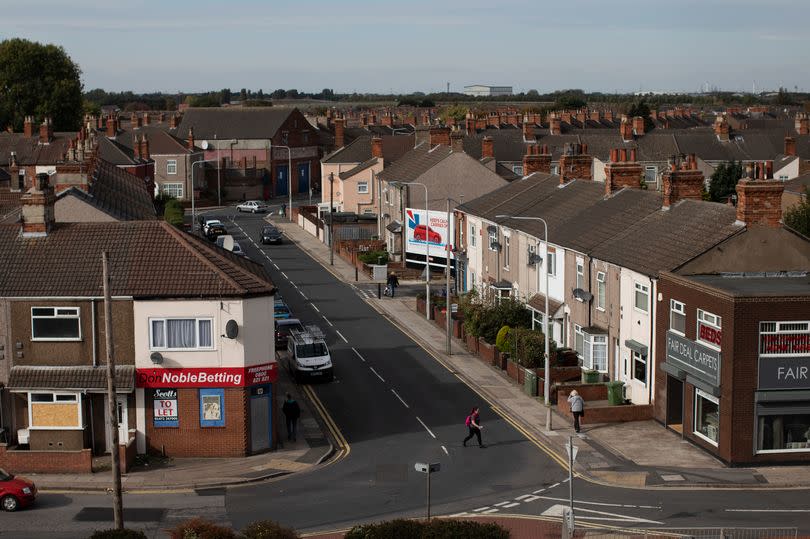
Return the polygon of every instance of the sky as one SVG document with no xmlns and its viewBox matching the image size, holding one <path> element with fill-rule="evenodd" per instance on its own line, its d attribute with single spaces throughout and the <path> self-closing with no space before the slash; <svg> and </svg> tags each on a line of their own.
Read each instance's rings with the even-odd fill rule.
<svg viewBox="0 0 810 539">
<path fill-rule="evenodd" d="M 280 88 L 317 92 L 326 87 L 339 92 L 429 92 L 461 89 L 469 84 L 512 85 L 516 93 L 533 89 L 543 92 L 569 88 L 608 92 L 659 91 L 697 91 L 706 86 L 735 91 L 784 87 L 810 90 L 810 0 L 565 0 L 307 0 L 289 1 L 265 0 L 129 0 L 125 2 L 81 0 L 0 0 L 0 40 L 15 37 L 61 45 L 82 70 L 85 89 L 180 92 L 247 88 L 268 91 Z"/>
</svg>

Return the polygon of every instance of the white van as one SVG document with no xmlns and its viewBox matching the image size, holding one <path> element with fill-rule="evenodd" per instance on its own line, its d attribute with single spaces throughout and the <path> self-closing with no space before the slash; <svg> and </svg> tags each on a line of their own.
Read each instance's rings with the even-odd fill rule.
<svg viewBox="0 0 810 539">
<path fill-rule="evenodd" d="M 315 326 L 307 326 L 304 330 L 292 328 L 287 340 L 288 362 L 288 367 L 293 374 L 295 378 L 299 382 L 305 378 L 316 378 L 331 381 L 333 377 L 333 367 L 329 350 L 321 330 Z"/>
<path fill-rule="evenodd" d="M 227 250 L 230 250 L 235 254 L 245 257 L 247 257 L 246 253 L 242 250 L 241 246 L 237 241 L 233 240 L 232 236 L 228 235 L 216 237 L 216 245 Z M 230 238 L 232 242 L 232 248 L 231 249 L 227 248 L 230 247 L 231 243 L 226 240 L 226 238 Z"/>
</svg>

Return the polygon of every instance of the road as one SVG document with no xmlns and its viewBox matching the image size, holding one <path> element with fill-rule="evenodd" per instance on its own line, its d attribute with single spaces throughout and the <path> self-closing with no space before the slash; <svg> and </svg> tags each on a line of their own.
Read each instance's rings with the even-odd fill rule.
<svg viewBox="0 0 810 539">
<path fill-rule="evenodd" d="M 318 469 L 272 482 L 230 488 L 204 495 L 181 493 L 161 493 L 126 496 L 127 522 L 157 538 L 175 522 L 197 514 L 239 527 L 258 519 L 271 518 L 304 532 L 341 528 L 360 522 L 425 515 L 426 477 L 412 469 L 415 462 L 440 462 L 443 469 L 432 477 L 432 514 L 521 514 L 558 516 L 568 501 L 567 473 L 559 464 L 390 321 L 379 314 L 364 300 L 375 288 L 342 283 L 292 243 L 262 247 L 249 240 L 257 238 L 264 217 L 237 213 L 230 209 L 212 213 L 224 222 L 252 259 L 263 262 L 287 303 L 302 322 L 318 324 L 326 333 L 335 365 L 336 381 L 311 386 L 351 448 L 345 457 Z M 801 532 L 810 533 L 810 497 L 807 490 L 654 490 L 610 487 L 574 479 L 575 515 L 581 524 L 638 527 L 798 527 Z M 43 494 L 37 507 L 30 511 L 0 515 L 0 534 L 4 537 L 76 537 L 79 532 L 104 527 L 99 512 L 88 508 L 110 508 L 110 498 L 103 494 Z M 463 421 L 472 405 L 480 405 L 486 448 L 460 445 L 466 431 Z"/>
</svg>

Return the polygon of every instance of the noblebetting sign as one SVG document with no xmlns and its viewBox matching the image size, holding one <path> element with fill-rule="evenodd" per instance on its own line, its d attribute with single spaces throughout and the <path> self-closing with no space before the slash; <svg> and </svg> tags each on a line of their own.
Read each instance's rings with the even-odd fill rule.
<svg viewBox="0 0 810 539">
<path fill-rule="evenodd" d="M 137 369 L 136 376 L 136 386 L 140 388 L 168 388 L 172 387 L 197 388 L 213 388 L 244 387 L 272 383 L 277 380 L 277 362 L 247 367 L 184 368 L 157 368 Z"/>
</svg>

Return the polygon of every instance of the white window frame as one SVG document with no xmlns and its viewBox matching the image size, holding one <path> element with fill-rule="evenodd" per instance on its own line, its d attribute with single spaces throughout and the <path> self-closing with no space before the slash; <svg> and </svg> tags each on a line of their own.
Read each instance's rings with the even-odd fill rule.
<svg viewBox="0 0 810 539">
<path fill-rule="evenodd" d="M 167 159 L 166 164 L 167 168 L 166 171 L 167 175 L 176 175 L 177 173 L 177 159 Z"/>
<path fill-rule="evenodd" d="M 497 229 L 495 229 L 491 231 L 488 231 L 488 236 L 489 240 L 488 245 L 488 249 L 493 252 L 497 250 L 496 248 L 493 248 L 493 244 L 497 242 Z"/>
<path fill-rule="evenodd" d="M 580 325 L 574 323 L 574 350 L 578 355 L 580 359 L 584 361 L 585 355 L 585 339 L 583 329 Z M 577 337 L 581 337 L 582 341 L 582 349 L 577 351 Z"/>
<path fill-rule="evenodd" d="M 606 273 L 598 270 L 596 277 L 597 289 L 596 300 L 596 309 L 604 312 L 606 309 Z"/>
<path fill-rule="evenodd" d="M 470 223 L 470 228 L 469 243 L 471 247 L 476 247 L 477 243 L 477 239 L 476 228 L 475 224 Z"/>
<path fill-rule="evenodd" d="M 80 394 L 71 392 L 59 392 L 43 390 L 27 391 L 28 405 L 27 409 L 28 415 L 28 430 L 83 430 L 85 426 L 84 424 L 82 410 Z M 33 415 L 32 404 L 40 404 L 46 405 L 53 404 L 75 404 L 77 412 L 77 422 L 78 426 L 38 426 L 33 424 Z M 38 401 L 34 403 L 32 399 L 32 394 L 50 394 L 52 398 L 51 402 L 43 401 Z M 73 400 L 66 400 L 58 401 L 56 396 L 71 396 Z"/>
<path fill-rule="evenodd" d="M 650 289 L 649 285 L 644 284 L 634 281 L 634 296 L 633 307 L 635 311 L 647 314 L 649 313 L 650 297 Z M 645 294 L 647 298 L 644 309 L 639 308 L 637 304 L 637 295 L 640 293 Z"/>
<path fill-rule="evenodd" d="M 163 183 L 161 186 L 161 192 L 173 197 L 179 199 L 184 197 L 184 186 L 182 182 L 170 182 L 168 183 Z"/>
<path fill-rule="evenodd" d="M 79 307 L 65 306 L 31 306 L 31 340 L 42 342 L 74 342 L 82 340 L 81 311 Z M 78 322 L 78 337 L 36 337 L 34 330 L 34 320 L 37 319 L 76 319 Z M 53 309 L 54 316 L 34 315 L 34 309 Z M 65 311 L 70 310 L 76 314 L 58 314 L 59 310 Z"/>
<path fill-rule="evenodd" d="M 681 336 L 685 336 L 686 322 L 686 308 L 685 303 L 672 299 L 670 301 L 670 313 L 669 330 Z M 682 315 L 684 321 L 683 325 L 684 329 L 683 331 L 674 328 L 673 321 L 673 315 L 675 314 Z"/>
<path fill-rule="evenodd" d="M 701 339 L 700 334 L 700 325 L 703 324 L 712 328 L 722 333 L 722 319 L 721 317 L 703 309 L 697 309 L 696 329 L 695 340 L 703 345 L 718 351 L 721 350 L 720 345 L 707 341 Z"/>
<path fill-rule="evenodd" d="M 693 430 L 693 434 L 703 440 L 711 444 L 716 447 L 719 445 L 719 441 L 720 427 L 719 423 L 720 413 L 720 404 L 718 398 L 698 388 L 695 388 L 695 395 L 693 409 Z M 697 428 L 698 398 L 702 398 L 717 405 L 718 407 L 718 423 L 717 427 L 718 431 L 718 440 L 715 441 L 699 432 L 698 432 Z"/>
<path fill-rule="evenodd" d="M 645 385 L 646 387 L 649 376 L 647 356 L 644 355 L 635 350 L 631 350 L 631 372 L 630 374 L 632 379 Z M 636 377 L 636 362 L 643 363 L 644 365 L 645 379 L 641 380 Z"/>
<path fill-rule="evenodd" d="M 803 335 L 807 335 L 810 340 L 810 321 L 804 320 L 798 320 L 796 321 L 764 321 L 760 323 L 759 356 L 764 357 L 776 357 L 785 356 L 796 357 L 794 356 L 805 357 L 810 356 L 810 351 L 806 352 L 794 351 L 770 353 L 765 351 L 762 342 L 762 335 L 788 335 L 792 336 Z M 803 327 L 789 327 L 791 326 L 805 326 Z"/>
<path fill-rule="evenodd" d="M 609 357 L 608 352 L 608 340 L 607 335 L 593 334 L 583 332 L 583 344 L 584 354 L 583 363 L 588 369 L 603 373 L 608 372 Z M 593 351 L 595 346 L 603 346 L 605 351 L 604 360 L 605 361 L 604 368 L 595 368 L 594 363 L 594 356 Z"/>
<path fill-rule="evenodd" d="M 576 261 L 576 284 L 575 288 L 584 290 L 584 259 L 577 256 Z M 580 302 L 583 300 L 578 298 Z"/>
<path fill-rule="evenodd" d="M 503 236 L 503 254 L 504 252 L 503 261 L 503 268 L 509 271 L 510 265 L 509 259 L 510 257 L 511 239 L 510 235 L 505 233 Z"/>
<path fill-rule="evenodd" d="M 551 277 L 556 277 L 557 274 L 556 269 L 556 260 L 557 258 L 556 249 L 551 247 L 546 247 L 547 270 L 547 274 Z"/>
<path fill-rule="evenodd" d="M 360 194 L 368 194 L 369 192 L 369 182 L 367 181 L 358 181 L 357 184 L 357 193 Z"/>
<path fill-rule="evenodd" d="M 213 317 L 148 317 L 149 343 L 149 350 L 160 351 L 176 351 L 181 352 L 210 351 L 216 349 L 214 321 Z M 153 322 L 163 322 L 163 335 L 164 343 L 168 343 L 167 324 L 168 320 L 195 320 L 195 347 L 183 348 L 155 347 L 153 337 Z M 211 328 L 211 347 L 203 347 L 199 346 L 200 321 L 209 321 Z"/>
</svg>

